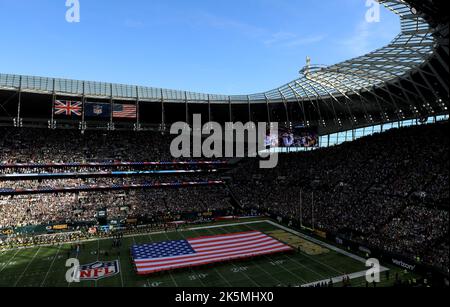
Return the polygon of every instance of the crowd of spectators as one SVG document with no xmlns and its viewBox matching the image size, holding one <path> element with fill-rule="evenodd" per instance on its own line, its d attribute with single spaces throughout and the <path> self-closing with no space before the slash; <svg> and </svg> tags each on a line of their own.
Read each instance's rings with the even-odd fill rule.
<svg viewBox="0 0 450 307">
<path fill-rule="evenodd" d="M 221 211 L 232 211 L 233 207 L 226 189 L 222 186 L 199 186 L 186 188 L 158 188 L 145 190 L 91 192 L 48 194 L 23 195 L 0 197 L 0 228 L 34 226 L 67 223 L 79 223 L 96 222 L 98 212 L 106 210 L 108 219 L 115 220 L 137 219 L 141 221 L 159 221 L 172 220 L 178 218 L 185 214 Z"/>
<path fill-rule="evenodd" d="M 412 257 L 421 257 L 416 253 L 421 250 L 427 251 L 433 248 L 436 242 L 443 237 L 444 234 L 448 234 L 449 222 L 449 211 L 441 210 L 417 206 L 408 206 L 397 216 L 390 221 L 378 231 L 371 234 L 367 239 L 372 244 L 378 246 L 383 246 L 385 250 L 392 252 L 406 254 Z"/>
<path fill-rule="evenodd" d="M 335 147 L 321 149 L 310 152 L 280 155 L 278 167 L 268 170 L 260 169 L 257 159 L 246 159 L 226 175 L 228 186 L 216 186 L 108 191 L 50 194 L 0 196 L 0 228 L 61 223 L 95 221 L 99 210 L 106 210 L 110 219 L 164 220 L 168 215 L 175 219 L 177 215 L 217 210 L 232 211 L 234 200 L 246 211 L 256 210 L 270 213 L 315 229 L 338 234 L 380 249 L 405 255 L 448 270 L 449 202 L 449 169 L 447 129 L 448 123 L 392 130 Z M 86 131 L 84 135 L 78 131 L 52 130 L 11 129 L 0 128 L 0 163 L 72 163 L 118 161 L 173 161 L 168 151 L 170 138 L 154 133 L 118 132 L 100 132 Z M 192 181 L 221 178 L 217 176 L 198 174 L 174 177 L 163 181 L 160 176 L 77 178 L 38 180 L 0 180 L 0 188 L 32 189 L 45 187 L 58 188 L 88 185 L 108 185 L 137 184 L 167 181 Z M 109 169 L 89 167 L 75 170 L 89 172 Z M 21 173 L 33 174 L 34 170 L 24 168 Z M 3 174 L 14 174 L 14 171 L 2 170 Z"/>
<path fill-rule="evenodd" d="M 134 184 L 139 185 L 147 184 L 151 185 L 166 181 L 169 182 L 198 182 L 206 180 L 204 179 L 214 180 L 218 178 L 212 174 L 205 176 L 199 176 L 195 174 L 191 176 L 183 175 L 185 176 L 140 176 L 120 177 L 78 178 L 51 179 L 31 180 L 4 180 L 0 181 L 0 189 L 32 189 L 32 190 L 49 188 L 50 189 L 74 188 L 90 186 L 91 187 L 99 186 L 110 187 L 120 185 L 130 185 Z"/>
<path fill-rule="evenodd" d="M 0 163 L 6 164 L 11 163 L 74 163 L 120 161 L 133 162 L 156 161 L 172 161 L 173 159 L 170 153 L 170 146 L 171 138 L 158 133 L 140 132 L 128 132 L 116 131 L 112 132 L 90 131 L 81 132 L 76 130 L 46 130 L 6 128 L 0 128 Z"/>
<path fill-rule="evenodd" d="M 260 170 L 257 161 L 248 161 L 233 171 L 233 179 L 229 181 L 232 193 L 237 197 L 244 208 L 256 208 L 298 223 L 308 227 L 342 235 L 349 239 L 373 246 L 383 250 L 394 252 L 441 267 L 448 272 L 449 262 L 448 245 L 441 240 L 449 236 L 449 178 L 448 139 L 446 135 L 448 122 L 434 125 L 398 129 L 368 137 L 336 147 L 322 149 L 312 152 L 299 153 L 281 156 L 278 167 L 271 170 Z"/>
</svg>

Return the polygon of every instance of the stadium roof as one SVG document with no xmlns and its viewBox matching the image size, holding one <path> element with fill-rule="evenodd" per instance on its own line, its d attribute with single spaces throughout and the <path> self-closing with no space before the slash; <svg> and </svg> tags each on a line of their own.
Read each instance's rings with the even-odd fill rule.
<svg viewBox="0 0 450 307">
<path fill-rule="evenodd" d="M 264 101 L 269 100 L 282 101 L 300 98 L 306 99 L 343 94 L 370 87 L 393 79 L 424 63 L 432 53 L 435 44 L 429 24 L 420 17 L 412 13 L 408 5 L 400 1 L 381 1 L 387 8 L 400 16 L 401 20 L 401 33 L 387 46 L 366 55 L 328 67 L 306 67 L 301 72 L 301 77 L 285 85 L 267 92 L 248 95 L 230 96 L 188 92 L 173 90 L 106 83 L 24 76 L 13 75 L 0 74 L 0 87 L 4 89 L 21 87 L 23 91 L 54 92 L 70 95 L 82 95 L 94 97 L 113 97 L 122 99 L 163 100 L 170 102 L 174 102 L 187 100 L 192 102 L 199 101 L 224 102 L 235 101 Z"/>
<path fill-rule="evenodd" d="M 367 124 L 390 121 L 389 114 L 401 119 L 405 117 L 418 117 L 440 113 L 448 113 L 448 65 L 445 59 L 448 58 L 448 20 L 436 20 L 443 14 L 439 11 L 436 1 L 428 0 L 377 0 L 389 10 L 398 15 L 401 21 L 401 31 L 389 45 L 362 56 L 330 66 L 308 65 L 300 71 L 300 77 L 280 87 L 266 92 L 247 95 L 221 95 L 198 93 L 157 88 L 96 82 L 14 75 L 0 74 L 0 90 L 20 90 L 24 92 L 43 93 L 50 93 L 63 96 L 82 96 L 86 98 L 102 98 L 120 100 L 156 101 L 166 103 L 240 104 L 279 103 L 286 105 L 293 102 L 300 105 L 306 120 L 316 121 L 320 124 L 326 126 L 325 121 L 332 121 L 338 126 L 342 126 L 341 121 L 348 121 L 354 125 L 362 125 L 361 118 Z"/>
</svg>

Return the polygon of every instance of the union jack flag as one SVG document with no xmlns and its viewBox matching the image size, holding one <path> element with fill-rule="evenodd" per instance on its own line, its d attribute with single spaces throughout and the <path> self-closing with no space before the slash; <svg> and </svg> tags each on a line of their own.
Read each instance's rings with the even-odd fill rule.
<svg viewBox="0 0 450 307">
<path fill-rule="evenodd" d="M 70 101 L 66 101 L 56 100 L 55 103 L 54 110 L 54 114 L 57 115 L 62 115 L 71 116 L 73 115 L 78 116 L 82 116 L 82 102 Z"/>
</svg>

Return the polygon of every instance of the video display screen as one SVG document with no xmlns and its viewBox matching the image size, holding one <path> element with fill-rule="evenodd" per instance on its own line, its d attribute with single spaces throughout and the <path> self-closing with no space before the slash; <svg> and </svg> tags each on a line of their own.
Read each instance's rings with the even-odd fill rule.
<svg viewBox="0 0 450 307">
<path fill-rule="evenodd" d="M 266 147 L 277 148 L 315 148 L 319 147 L 319 136 L 317 127 L 306 127 L 302 124 L 293 124 L 289 127 L 279 127 L 278 133 L 272 134 L 269 132 L 267 133 L 265 143 Z"/>
</svg>

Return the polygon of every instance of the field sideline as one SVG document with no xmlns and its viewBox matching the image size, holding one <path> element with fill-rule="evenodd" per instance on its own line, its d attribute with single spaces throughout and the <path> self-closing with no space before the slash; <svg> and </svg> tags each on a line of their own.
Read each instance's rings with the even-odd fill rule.
<svg viewBox="0 0 450 307">
<path fill-rule="evenodd" d="M 98 261 L 120 260 L 120 274 L 107 279 L 68 284 L 65 279 L 66 269 L 65 264 L 70 252 L 70 243 L 59 246 L 44 246 L 29 248 L 8 250 L 0 252 L 0 286 L 7 287 L 167 287 L 259 287 L 292 286 L 298 287 L 332 279 L 338 285 L 343 276 L 348 275 L 355 281 L 355 286 L 363 286 L 366 269 L 364 259 L 335 247 L 267 220 L 251 221 L 220 224 L 189 228 L 179 232 L 163 232 L 124 237 L 122 248 L 112 249 L 112 239 L 98 239 L 87 241 L 77 257 L 82 265 Z M 186 269 L 147 276 L 137 276 L 130 257 L 130 248 L 133 244 L 185 239 L 213 235 L 257 230 L 265 233 L 282 230 L 328 249 L 328 253 L 312 256 L 300 251 L 295 253 L 268 256 L 247 260 L 191 269 Z M 108 255 L 100 255 L 100 251 L 108 251 Z M 383 280 L 383 284 L 389 285 L 388 281 Z"/>
</svg>

